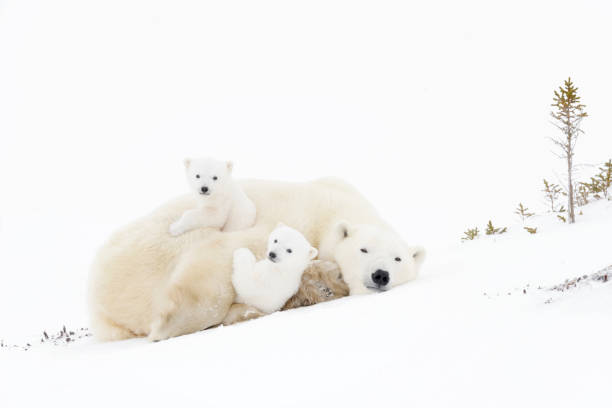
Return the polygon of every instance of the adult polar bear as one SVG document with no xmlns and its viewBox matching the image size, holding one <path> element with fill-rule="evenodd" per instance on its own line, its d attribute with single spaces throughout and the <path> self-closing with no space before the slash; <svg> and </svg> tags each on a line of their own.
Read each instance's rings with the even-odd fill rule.
<svg viewBox="0 0 612 408">
<path fill-rule="evenodd" d="M 98 252 L 91 271 L 89 300 L 93 332 L 100 340 L 116 340 L 142 336 L 158 340 L 202 330 L 222 322 L 234 300 L 235 295 L 231 282 L 233 250 L 245 246 L 257 254 L 262 254 L 269 234 L 280 221 L 300 231 L 319 252 L 319 259 L 337 261 L 352 295 L 371 290 L 384 290 L 415 278 L 424 257 L 424 250 L 419 247 L 409 247 L 380 217 L 368 201 L 353 187 L 335 178 L 302 183 L 249 180 L 241 182 L 244 191 L 257 207 L 256 225 L 246 230 L 227 232 L 206 228 L 195 230 L 177 237 L 169 236 L 168 228 L 184 211 L 194 206 L 193 195 L 177 198 L 115 233 Z"/>
</svg>

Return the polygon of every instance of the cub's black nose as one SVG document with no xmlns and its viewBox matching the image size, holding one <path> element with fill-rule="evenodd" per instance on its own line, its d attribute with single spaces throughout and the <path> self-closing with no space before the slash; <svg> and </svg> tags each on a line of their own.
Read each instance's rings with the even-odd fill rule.
<svg viewBox="0 0 612 408">
<path fill-rule="evenodd" d="M 276 257 L 276 256 L 275 252 L 271 252 L 270 251 L 269 256 L 271 259 L 275 259 Z"/>
<path fill-rule="evenodd" d="M 389 274 L 387 271 L 381 270 L 379 269 L 371 275 L 372 281 L 379 287 L 386 286 L 389 282 L 390 281 Z"/>
<path fill-rule="evenodd" d="M 205 187 L 201 187 L 202 194 L 203 193 L 207 193 L 208 191 L 208 187 L 204 186 Z"/>
</svg>

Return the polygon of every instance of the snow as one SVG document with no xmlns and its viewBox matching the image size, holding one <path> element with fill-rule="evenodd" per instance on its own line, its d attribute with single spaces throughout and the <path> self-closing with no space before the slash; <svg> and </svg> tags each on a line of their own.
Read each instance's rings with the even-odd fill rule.
<svg viewBox="0 0 612 408">
<path fill-rule="evenodd" d="M 577 147 L 578 178 L 587 179 L 612 153 L 610 106 L 612 60 L 609 51 L 611 3 L 596 1 L 518 1 L 505 5 L 477 0 L 417 2 L 388 1 L 232 2 L 113 0 L 102 2 L 23 0 L 0 1 L 0 338 L 7 344 L 33 344 L 28 351 L 0 347 L 0 406 L 62 405 L 67 406 L 149 405 L 364 406 L 609 406 L 612 285 L 593 281 L 563 293 L 540 290 L 610 266 L 611 202 L 600 201 L 587 205 L 571 227 L 544 212 L 541 180 L 563 181 L 563 163 L 550 153 L 556 129 L 548 122 L 552 92 L 570 74 L 590 112 Z M 185 190 L 182 159 L 193 154 L 234 160 L 236 176 L 300 181 L 330 174 L 353 182 L 410 243 L 422 243 L 430 252 L 420 279 L 383 294 L 353 297 L 151 344 L 141 339 L 101 345 L 87 337 L 66 345 L 38 344 L 44 329 L 50 334 L 88 326 L 85 293 L 88 268 L 96 250 L 114 230 Z M 461 243 L 462 231 L 477 225 L 482 232 L 488 219 L 510 232 Z M 519 201 L 540 214 L 525 223 L 538 228 L 537 235 L 528 234 L 512 213 Z M 571 32 L 559 29 L 572 20 Z"/>
<path fill-rule="evenodd" d="M 64 346 L 35 345 L 27 351 L 0 349 L 1 366 L 0 383 L 7 385 L 1 396 L 11 406 L 58 400 L 69 406 L 105 406 L 109 404 L 178 404 L 296 406 L 344 404 L 348 405 L 431 406 L 465 405 L 478 406 L 606 406 L 612 357 L 608 352 L 612 334 L 609 322 L 612 305 L 612 284 L 592 282 L 562 293 L 546 289 L 567 279 L 589 274 L 610 265 L 609 236 L 612 226 L 612 203 L 602 200 L 582 208 L 584 213 L 572 227 L 558 222 L 554 214 L 545 214 L 529 222 L 543 232 L 532 235 L 523 230 L 521 222 L 509 226 L 508 234 L 489 236 L 431 251 L 420 279 L 382 294 L 350 297 L 314 306 L 282 312 L 233 326 L 212 329 L 158 343 L 149 343 L 144 339 L 102 344 L 89 339 Z"/>
</svg>

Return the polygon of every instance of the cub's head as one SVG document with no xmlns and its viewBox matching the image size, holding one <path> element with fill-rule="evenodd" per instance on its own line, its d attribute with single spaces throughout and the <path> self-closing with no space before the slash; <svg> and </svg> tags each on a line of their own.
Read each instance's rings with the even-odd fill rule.
<svg viewBox="0 0 612 408">
<path fill-rule="evenodd" d="M 188 184 L 195 193 L 205 196 L 210 196 L 217 192 L 221 191 L 227 187 L 231 179 L 231 174 L 233 166 L 232 162 L 225 162 L 216 160 L 209 158 L 189 158 L 184 160 Z"/>
<path fill-rule="evenodd" d="M 372 291 L 384 291 L 411 280 L 415 279 L 425 257 L 425 250 L 421 247 L 412 247 L 405 244 L 403 240 L 392 231 L 386 228 L 367 224 L 352 225 L 344 221 L 336 224 L 335 231 L 338 242 L 334 252 L 335 259 L 342 271 L 346 282 L 351 287 L 358 287 L 359 292 Z"/>
<path fill-rule="evenodd" d="M 270 261 L 276 263 L 288 263 L 286 264 L 305 266 L 313 259 L 317 256 L 318 252 L 316 248 L 312 247 L 308 241 L 301 233 L 294 229 L 282 224 L 278 224 L 276 228 L 273 230 L 268 239 L 267 256 Z"/>
</svg>

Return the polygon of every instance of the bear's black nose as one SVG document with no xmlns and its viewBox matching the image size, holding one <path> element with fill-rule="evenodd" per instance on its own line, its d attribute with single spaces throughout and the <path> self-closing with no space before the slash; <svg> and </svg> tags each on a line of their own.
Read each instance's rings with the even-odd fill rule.
<svg viewBox="0 0 612 408">
<path fill-rule="evenodd" d="M 389 274 L 388 272 L 383 270 L 379 269 L 371 275 L 372 281 L 379 287 L 386 286 L 389 282 L 390 281 Z"/>
<path fill-rule="evenodd" d="M 201 187 L 202 194 L 203 193 L 207 193 L 208 191 L 208 187 L 205 186 Z"/>
<path fill-rule="evenodd" d="M 275 252 L 271 252 L 270 251 L 269 256 L 271 259 L 275 259 L 276 257 L 276 256 Z"/>
</svg>

